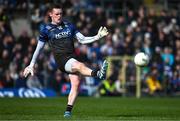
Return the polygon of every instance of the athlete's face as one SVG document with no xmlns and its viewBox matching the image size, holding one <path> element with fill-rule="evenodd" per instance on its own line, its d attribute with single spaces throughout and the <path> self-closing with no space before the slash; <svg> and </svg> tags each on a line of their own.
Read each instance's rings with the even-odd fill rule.
<svg viewBox="0 0 180 121">
<path fill-rule="evenodd" d="M 58 8 L 53 8 L 49 15 L 50 15 L 52 22 L 53 23 L 57 24 L 61 22 L 62 20 L 62 9 Z"/>
</svg>

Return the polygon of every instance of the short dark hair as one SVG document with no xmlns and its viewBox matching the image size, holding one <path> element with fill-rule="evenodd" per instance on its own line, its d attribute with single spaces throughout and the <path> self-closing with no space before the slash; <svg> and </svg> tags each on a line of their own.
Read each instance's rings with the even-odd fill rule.
<svg viewBox="0 0 180 121">
<path fill-rule="evenodd" d="M 49 11 L 51 11 L 55 8 L 62 9 L 62 5 L 60 4 L 52 4 L 49 9 Z"/>
</svg>

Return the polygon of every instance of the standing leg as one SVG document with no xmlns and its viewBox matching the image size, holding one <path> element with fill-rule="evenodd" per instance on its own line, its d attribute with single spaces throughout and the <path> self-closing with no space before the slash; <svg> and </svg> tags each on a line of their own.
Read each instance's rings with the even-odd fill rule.
<svg viewBox="0 0 180 121">
<path fill-rule="evenodd" d="M 71 117 L 71 111 L 78 95 L 80 82 L 79 76 L 74 74 L 69 74 L 69 76 L 71 84 L 71 89 L 68 97 L 68 101 L 66 110 L 64 116 L 64 117 L 68 118 L 66 117 Z"/>
<path fill-rule="evenodd" d="M 74 74 L 69 74 L 69 76 L 71 83 L 71 88 L 68 98 L 68 105 L 73 105 L 75 101 L 78 94 L 80 82 L 79 76 Z"/>
</svg>

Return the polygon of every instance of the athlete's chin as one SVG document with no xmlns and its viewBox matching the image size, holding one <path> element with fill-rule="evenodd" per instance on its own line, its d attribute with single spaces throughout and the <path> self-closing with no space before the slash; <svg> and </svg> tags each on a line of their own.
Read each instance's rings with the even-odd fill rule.
<svg viewBox="0 0 180 121">
<path fill-rule="evenodd" d="M 58 20 L 55 22 L 60 23 L 62 22 L 62 20 Z"/>
</svg>

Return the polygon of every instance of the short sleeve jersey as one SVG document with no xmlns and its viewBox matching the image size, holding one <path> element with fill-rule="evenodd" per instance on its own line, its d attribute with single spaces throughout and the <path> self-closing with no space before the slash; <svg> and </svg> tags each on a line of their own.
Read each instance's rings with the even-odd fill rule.
<svg viewBox="0 0 180 121">
<path fill-rule="evenodd" d="M 45 25 L 41 26 L 40 30 L 39 41 L 48 42 L 51 49 L 54 53 L 59 54 L 70 54 L 74 53 L 74 44 L 73 39 L 78 31 L 74 25 L 66 21 L 62 21 L 61 24 L 57 25 L 51 24 L 52 23 Z"/>
</svg>

